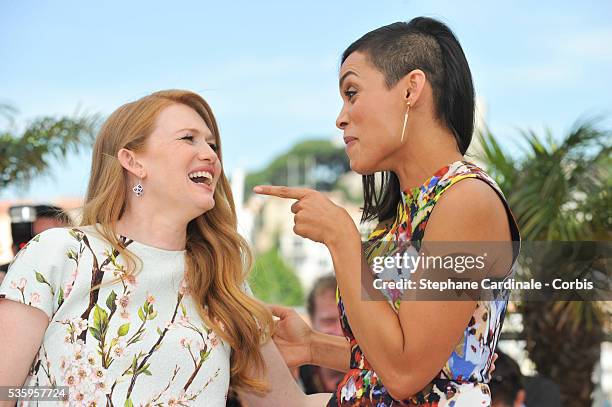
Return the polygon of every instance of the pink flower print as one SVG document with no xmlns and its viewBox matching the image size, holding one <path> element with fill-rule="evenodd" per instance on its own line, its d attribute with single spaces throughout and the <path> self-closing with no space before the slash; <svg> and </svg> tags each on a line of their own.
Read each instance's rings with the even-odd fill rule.
<svg viewBox="0 0 612 407">
<path fill-rule="evenodd" d="M 64 289 L 64 298 L 67 298 L 71 292 L 75 283 L 78 270 L 76 269 L 71 273 L 70 280 L 65 284 Z"/>
<path fill-rule="evenodd" d="M 217 335 L 212 331 L 211 330 L 206 339 L 206 347 L 207 345 L 208 349 L 211 349 L 217 346 L 219 342 Z"/>
<path fill-rule="evenodd" d="M 117 344 L 113 350 L 113 353 L 115 357 L 120 358 L 123 356 L 124 356 L 126 348 L 126 341 L 122 339 L 117 343 Z"/>
<path fill-rule="evenodd" d="M 186 327 L 190 324 L 190 319 L 189 317 L 185 315 L 186 316 L 181 315 L 176 323 L 177 324 Z"/>
<path fill-rule="evenodd" d="M 128 295 L 122 295 L 115 300 L 117 306 L 121 307 L 122 308 L 127 308 L 129 304 L 129 301 L 130 299 Z"/>
<path fill-rule="evenodd" d="M 85 320 L 80 318 L 76 318 L 73 322 L 73 328 L 74 326 L 75 333 L 77 336 L 82 332 L 87 329 L 89 323 Z"/>
<path fill-rule="evenodd" d="M 97 358 L 95 353 L 91 352 L 87 354 L 87 362 L 88 362 L 90 366 L 95 366 L 97 362 Z"/>
<path fill-rule="evenodd" d="M 113 352 L 115 356 L 115 357 L 119 358 L 122 357 L 125 351 L 126 350 L 122 347 L 118 346 L 114 348 Z"/>
<path fill-rule="evenodd" d="M 147 297 L 146 301 L 150 304 L 153 305 L 155 302 L 155 297 L 153 295 L 149 294 Z"/>
<path fill-rule="evenodd" d="M 30 304 L 34 306 L 39 305 L 40 303 L 40 294 L 38 293 L 32 293 L 30 299 Z"/>
<path fill-rule="evenodd" d="M 79 350 L 74 353 L 74 360 L 79 361 L 83 359 L 84 355 L 82 350 Z"/>
<path fill-rule="evenodd" d="M 100 382 L 96 382 L 95 385 L 96 391 L 99 391 L 106 394 L 110 392 L 110 388 L 107 382 L 106 381 L 102 381 Z"/>
<path fill-rule="evenodd" d="M 72 392 L 70 395 L 70 397 L 73 401 L 78 402 L 79 405 L 82 405 L 85 398 L 85 394 L 84 393 L 80 391 L 75 391 L 77 392 Z"/>
<path fill-rule="evenodd" d="M 123 279 L 128 285 L 135 286 L 137 282 L 136 279 L 135 275 L 132 273 L 126 273 L 123 277 Z"/>
<path fill-rule="evenodd" d="M 77 376 L 73 374 L 69 374 L 66 378 L 65 381 L 67 385 L 71 388 L 75 387 L 79 382 L 79 380 Z"/>
<path fill-rule="evenodd" d="M 114 277 L 119 277 L 120 273 L 120 270 L 116 270 L 118 269 L 113 265 L 109 263 L 102 266 L 100 270 L 104 273 L 112 273 Z"/>
<path fill-rule="evenodd" d="M 61 356 L 60 359 L 60 368 L 62 371 L 66 369 L 67 368 L 68 358 L 64 357 L 66 356 Z"/>
<path fill-rule="evenodd" d="M 167 403 L 168 407 L 184 406 L 188 405 L 188 401 L 185 394 L 184 390 L 183 390 L 177 395 L 179 396 L 172 396 L 167 399 Z"/>
<path fill-rule="evenodd" d="M 184 337 L 180 339 L 179 343 L 180 343 L 182 347 L 187 348 L 189 348 L 191 345 L 191 340 L 188 339 Z"/>
<path fill-rule="evenodd" d="M 23 291 L 24 290 L 27 283 L 27 280 L 24 278 L 22 278 L 18 281 L 14 281 L 16 280 L 11 281 L 10 287 L 13 289 L 18 289 L 21 291 Z"/>
<path fill-rule="evenodd" d="M 64 298 L 67 298 L 71 292 L 73 287 L 73 284 L 69 282 L 69 283 L 66 284 L 64 288 Z"/>
<path fill-rule="evenodd" d="M 74 343 L 72 347 L 73 354 L 76 361 L 77 360 L 82 359 L 83 355 L 84 346 L 84 342 L 80 339 L 77 339 Z"/>
<path fill-rule="evenodd" d="M 85 365 L 83 365 L 78 368 L 76 373 L 78 377 L 80 382 L 84 381 L 89 378 L 92 372 L 92 369 L 91 369 Z"/>
<path fill-rule="evenodd" d="M 106 370 L 100 367 L 93 369 L 90 378 L 94 383 L 97 383 L 104 382 L 106 378 Z"/>
</svg>

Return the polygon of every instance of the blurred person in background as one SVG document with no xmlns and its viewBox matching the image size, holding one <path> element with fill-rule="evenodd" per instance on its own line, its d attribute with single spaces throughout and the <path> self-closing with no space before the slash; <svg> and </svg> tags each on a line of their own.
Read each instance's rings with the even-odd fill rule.
<svg viewBox="0 0 612 407">
<path fill-rule="evenodd" d="M 11 219 L 11 231 L 12 243 L 11 248 L 14 256 L 23 247 L 25 246 L 30 239 L 48 229 L 59 227 L 65 227 L 70 225 L 71 221 L 68 215 L 60 207 L 49 205 L 18 205 L 9 208 L 9 215 Z M 11 262 L 0 265 L 0 283 L 1 283 Z"/>
<path fill-rule="evenodd" d="M 508 355 L 498 350 L 498 358 L 496 361 L 496 369 L 492 376 L 489 384 L 492 398 L 492 407 L 524 407 L 526 395 L 523 378 L 518 364 Z"/>
<path fill-rule="evenodd" d="M 338 311 L 336 301 L 336 291 L 337 283 L 334 274 L 328 274 L 317 279 L 314 284 L 307 298 L 307 310 L 311 323 L 312 329 L 326 334 L 338 336 L 343 336 L 342 330 L 338 316 Z M 333 392 L 344 375 L 344 373 L 336 370 L 312 365 L 304 365 L 299 367 L 299 378 L 306 394 L 312 394 L 324 392 Z"/>
</svg>

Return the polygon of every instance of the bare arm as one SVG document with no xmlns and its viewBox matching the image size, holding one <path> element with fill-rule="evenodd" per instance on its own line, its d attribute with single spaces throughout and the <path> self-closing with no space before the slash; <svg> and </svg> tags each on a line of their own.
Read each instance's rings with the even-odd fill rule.
<svg viewBox="0 0 612 407">
<path fill-rule="evenodd" d="M 288 405 L 288 400 L 290 405 L 298 407 L 324 407 L 332 394 L 326 394 L 322 393 L 308 396 L 303 393 L 292 376 L 274 342 L 270 340 L 266 344 L 261 347 L 262 356 L 266 362 L 266 372 L 265 377 L 259 378 L 266 380 L 271 391 L 263 395 L 241 390 L 238 391 L 241 400 L 245 401 L 249 407 L 283 407 Z"/>
<path fill-rule="evenodd" d="M 310 363 L 311 364 L 332 369 L 343 372 L 349 371 L 349 366 L 351 351 L 349 342 L 343 337 L 322 333 L 314 330 L 311 346 L 312 359 Z"/>
<path fill-rule="evenodd" d="M 308 364 L 320 366 L 343 372 L 348 371 L 350 358 L 350 346 L 348 341 L 343 337 L 323 333 L 312 329 L 300 316 L 294 309 L 277 305 L 269 305 L 273 315 L 279 318 L 276 322 L 273 339 L 285 362 L 289 368 L 293 368 Z"/>
<path fill-rule="evenodd" d="M 362 260 L 356 253 L 361 253 L 361 242 L 356 229 L 333 245 L 329 246 L 348 319 L 359 345 L 393 397 L 397 399 L 404 399 L 421 390 L 443 366 L 459 340 L 475 308 L 475 301 L 403 301 L 398 315 L 385 302 L 361 300 L 361 280 L 355 277 L 355 270 L 361 270 Z M 503 205 L 492 189 L 480 181 L 465 180 L 455 186 L 442 197 L 428 223 L 426 240 L 454 242 L 467 241 L 495 241 L 509 239 L 508 223 Z M 457 208 L 462 208 L 461 213 L 457 212 Z"/>
<path fill-rule="evenodd" d="M 0 348 L 0 385 L 19 387 L 23 385 L 28 375 L 29 369 L 42 343 L 45 331 L 49 322 L 48 316 L 41 310 L 12 300 L 0 299 Z M 0 401 L 0 407 L 10 406 L 14 405 L 14 401 Z"/>
</svg>

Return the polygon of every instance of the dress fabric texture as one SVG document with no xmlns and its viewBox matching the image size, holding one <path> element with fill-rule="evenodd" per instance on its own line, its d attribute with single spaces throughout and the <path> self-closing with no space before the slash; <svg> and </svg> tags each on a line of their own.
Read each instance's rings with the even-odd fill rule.
<svg viewBox="0 0 612 407">
<path fill-rule="evenodd" d="M 488 384 L 488 372 L 504 319 L 509 292 L 503 292 L 493 301 L 479 301 L 462 337 L 439 374 L 423 390 L 406 400 L 393 399 L 361 350 L 354 336 L 345 312 L 340 290 L 337 289 L 337 303 L 343 332 L 351 347 L 350 368 L 328 403 L 328 407 L 369 406 L 386 407 L 393 406 L 420 405 L 434 407 L 491 406 L 491 398 Z M 402 192 L 394 220 L 380 223 L 370 235 L 364 245 L 366 260 L 371 267 L 375 256 L 393 256 L 399 242 L 405 251 L 406 245 L 419 252 L 430 214 L 444 192 L 461 180 L 473 178 L 483 181 L 495 190 L 506 207 L 513 241 L 520 242 L 518 229 L 503 194 L 495 182 L 480 167 L 465 161 L 458 161 L 440 169 L 421 186 Z M 402 291 L 398 289 L 381 290 L 394 312 L 399 312 Z M 402 276 L 398 274 L 390 279 L 398 280 Z"/>
<path fill-rule="evenodd" d="M 230 347 L 203 323 L 184 280 L 185 252 L 163 250 L 121 237 L 122 244 L 141 261 L 141 267 L 135 276 L 126 273 L 127 262 L 98 234 L 93 226 L 76 228 L 50 229 L 35 237 L 17 254 L 0 289 L 0 296 L 35 307 L 45 312 L 49 318 L 49 325 L 25 386 L 68 386 L 69 397 L 67 401 L 41 402 L 40 405 L 101 406 L 225 406 L 230 376 Z M 99 290 L 89 291 L 97 283 L 103 284 Z M 25 402 L 21 405 L 36 405 L 36 401 Z"/>
</svg>

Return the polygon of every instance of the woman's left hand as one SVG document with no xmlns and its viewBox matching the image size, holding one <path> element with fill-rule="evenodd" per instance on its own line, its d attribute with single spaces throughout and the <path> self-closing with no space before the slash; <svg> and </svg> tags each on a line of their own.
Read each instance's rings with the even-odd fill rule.
<svg viewBox="0 0 612 407">
<path fill-rule="evenodd" d="M 298 235 L 329 246 L 355 233 L 359 236 L 358 231 L 352 219 L 345 209 L 335 204 L 322 193 L 312 189 L 281 186 L 257 186 L 252 190 L 258 194 L 274 196 L 287 199 L 297 199 L 290 209 L 295 214 L 293 231 Z"/>
</svg>

